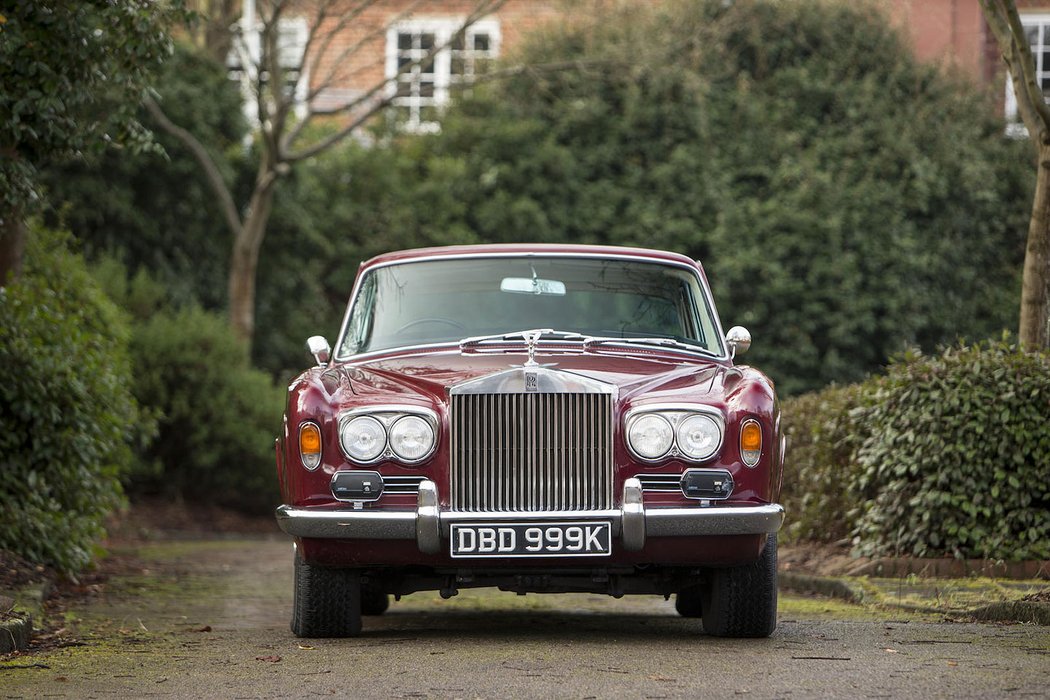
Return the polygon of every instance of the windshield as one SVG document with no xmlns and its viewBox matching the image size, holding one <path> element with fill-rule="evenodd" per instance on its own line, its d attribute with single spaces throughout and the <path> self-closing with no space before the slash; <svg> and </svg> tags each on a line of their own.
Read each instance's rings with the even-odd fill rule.
<svg viewBox="0 0 1050 700">
<path fill-rule="evenodd" d="M 721 356 L 722 348 L 713 312 L 697 276 L 689 270 L 669 265 L 626 259 L 594 259 L 563 257 L 520 256 L 503 258 L 442 259 L 391 265 L 370 270 L 361 282 L 338 353 L 339 357 L 400 347 L 460 341 L 465 338 L 511 332 L 526 328 L 549 328 L 602 338 L 674 338 L 696 346 L 697 350 Z"/>
</svg>

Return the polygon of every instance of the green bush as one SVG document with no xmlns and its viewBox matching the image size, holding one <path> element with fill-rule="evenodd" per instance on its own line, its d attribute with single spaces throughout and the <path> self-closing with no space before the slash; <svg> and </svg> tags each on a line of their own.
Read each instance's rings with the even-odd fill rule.
<svg viewBox="0 0 1050 700">
<path fill-rule="evenodd" d="M 724 321 L 749 326 L 756 334 L 752 360 L 772 375 L 784 395 L 814 390 L 830 383 L 859 382 L 909 345 L 931 349 L 963 338 L 992 338 L 1014 323 L 1032 179 L 1028 144 L 1006 140 L 989 96 L 919 61 L 883 12 L 870 2 L 673 0 L 659 3 L 630 3 L 532 36 L 514 62 L 539 66 L 489 83 L 448 111 L 441 133 L 428 138 L 429 157 L 419 158 L 419 180 L 454 197 L 456 208 L 418 207 L 416 231 L 459 230 L 485 241 L 611 243 L 673 249 L 704 261 Z M 400 236 L 411 223 L 400 216 L 373 239 L 381 243 Z M 571 70 L 543 70 L 543 66 L 570 66 Z"/>
<path fill-rule="evenodd" d="M 280 427 L 284 392 L 275 386 L 267 374 L 250 367 L 246 347 L 235 339 L 224 316 L 192 307 L 176 311 L 162 309 L 136 324 L 131 344 L 135 368 L 134 393 L 142 405 L 158 415 L 158 436 L 140 455 L 148 468 L 137 473 L 130 486 L 133 492 L 153 492 L 194 501 L 226 505 L 253 512 L 263 512 L 276 504 L 278 496 L 273 464 L 273 440 Z"/>
<path fill-rule="evenodd" d="M 859 421 L 859 408 L 867 402 L 870 383 L 844 386 L 833 386 L 821 391 L 790 398 L 783 402 L 783 423 L 788 445 L 782 494 L 782 499 L 787 515 L 785 537 L 787 541 L 807 541 L 832 542 L 849 537 L 853 529 L 853 519 L 861 503 L 855 490 L 851 488 L 857 469 L 855 454 L 866 434 L 866 426 Z"/>
<path fill-rule="evenodd" d="M 104 518 L 123 503 L 121 480 L 132 460 L 129 444 L 149 434 L 149 420 L 143 420 L 130 390 L 131 374 L 127 351 L 129 333 L 126 318 L 93 281 L 82 259 L 68 250 L 64 236 L 35 229 L 30 237 L 22 278 L 0 290 L 0 510 L 3 514 L 0 547 L 67 573 L 75 573 L 91 561 L 93 544 L 102 536 Z"/>
<path fill-rule="evenodd" d="M 855 485 L 865 503 L 855 531 L 857 548 L 860 554 L 1043 559 L 1050 558 L 1050 353 L 1024 353 L 1005 341 L 970 347 L 957 347 L 928 358 L 914 352 L 892 363 L 884 380 L 875 385 L 870 405 L 859 413 L 867 436 L 857 453 L 858 469 Z"/>
</svg>

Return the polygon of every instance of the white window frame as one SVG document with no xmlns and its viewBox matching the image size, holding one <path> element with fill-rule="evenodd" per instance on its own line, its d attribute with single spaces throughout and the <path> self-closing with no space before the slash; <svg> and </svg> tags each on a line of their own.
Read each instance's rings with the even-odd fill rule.
<svg viewBox="0 0 1050 700">
<path fill-rule="evenodd" d="M 242 41 L 231 49 L 227 59 L 227 69 L 230 77 L 241 84 L 244 112 L 249 124 L 258 127 L 258 113 L 253 86 L 257 84 L 257 73 L 260 67 L 262 22 L 253 22 L 253 16 L 245 15 L 242 19 Z M 277 27 L 277 43 L 278 63 L 284 70 L 301 66 L 301 72 L 296 81 L 294 94 L 295 112 L 300 118 L 305 115 L 309 81 L 308 67 L 304 57 L 309 28 L 305 17 L 287 17 L 279 20 Z"/>
<path fill-rule="evenodd" d="M 385 60 L 385 77 L 391 81 L 385 93 L 395 107 L 409 107 L 409 119 L 400 125 L 405 131 L 418 132 L 435 132 L 440 129 L 437 121 L 421 121 L 420 116 L 423 107 L 435 106 L 440 112 L 447 104 L 450 98 L 450 89 L 453 85 L 451 70 L 452 49 L 448 45 L 454 35 L 464 24 L 466 18 L 416 18 L 393 23 L 387 28 Z M 434 35 L 434 46 L 445 46 L 434 57 L 434 96 L 425 98 L 418 95 L 397 97 L 398 81 L 399 33 L 418 34 L 426 33 Z M 474 34 L 486 34 L 489 38 L 488 58 L 495 58 L 499 56 L 501 40 L 499 21 L 495 19 L 484 19 L 474 23 L 465 30 L 465 46 L 472 46 Z"/>
<path fill-rule="evenodd" d="M 1041 88 L 1044 80 L 1050 78 L 1050 61 L 1043 63 L 1043 53 L 1050 53 L 1050 13 L 1024 13 L 1019 16 L 1026 30 L 1033 26 L 1038 27 L 1037 45 L 1031 48 L 1036 65 L 1036 79 Z M 1028 131 L 1019 117 L 1017 99 L 1010 73 L 1006 71 L 1004 111 L 1006 122 L 1006 134 L 1011 137 L 1018 138 L 1027 138 Z M 1044 98 L 1050 103 L 1050 89 L 1044 89 Z"/>
</svg>

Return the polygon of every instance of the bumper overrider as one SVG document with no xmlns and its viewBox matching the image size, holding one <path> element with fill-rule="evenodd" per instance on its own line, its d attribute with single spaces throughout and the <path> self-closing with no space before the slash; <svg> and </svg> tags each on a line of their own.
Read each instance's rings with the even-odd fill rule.
<svg viewBox="0 0 1050 700">
<path fill-rule="evenodd" d="M 276 509 L 277 522 L 283 531 L 295 537 L 344 539 L 415 540 L 421 553 L 438 554 L 449 539 L 452 525 L 458 522 L 477 522 L 481 520 L 496 525 L 502 522 L 534 521 L 539 523 L 571 517 L 575 521 L 599 520 L 611 523 L 611 536 L 620 538 L 622 548 L 627 551 L 640 551 L 649 537 L 752 535 L 777 533 L 783 523 L 784 509 L 778 504 L 751 506 L 659 507 L 646 509 L 643 504 L 641 482 L 632 478 L 625 481 L 621 508 L 607 510 L 529 513 L 488 512 L 484 513 L 441 511 L 438 502 L 437 488 L 432 481 L 424 480 L 419 486 L 416 511 L 342 510 L 315 510 L 282 505 Z"/>
</svg>

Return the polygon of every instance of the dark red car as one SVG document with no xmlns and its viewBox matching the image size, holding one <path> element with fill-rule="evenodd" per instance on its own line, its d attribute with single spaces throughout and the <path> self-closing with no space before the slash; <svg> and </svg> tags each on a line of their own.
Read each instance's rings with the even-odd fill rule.
<svg viewBox="0 0 1050 700">
<path fill-rule="evenodd" d="M 307 341 L 318 365 L 297 377 L 290 386 L 283 435 L 277 440 L 277 468 L 284 505 L 276 510 L 281 528 L 296 538 L 293 632 L 303 637 L 354 636 L 361 632 L 361 616 L 383 613 L 390 597 L 435 589 L 448 598 L 462 588 L 489 586 L 520 593 L 569 592 L 675 595 L 678 613 L 702 619 L 705 631 L 718 636 L 767 636 L 776 628 L 776 536 L 784 517 L 779 501 L 784 447 L 773 384 L 764 374 L 733 362 L 751 343 L 746 329 L 733 328 L 724 336 L 701 265 L 682 255 L 649 250 L 587 246 L 516 245 L 437 248 L 387 254 L 362 264 L 333 354 L 323 337 Z"/>
</svg>

